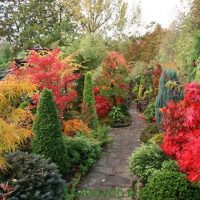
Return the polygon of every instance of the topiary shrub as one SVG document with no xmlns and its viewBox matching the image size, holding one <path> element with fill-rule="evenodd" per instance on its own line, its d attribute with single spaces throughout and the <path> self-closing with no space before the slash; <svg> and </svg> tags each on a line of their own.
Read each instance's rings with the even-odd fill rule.
<svg viewBox="0 0 200 200">
<path fill-rule="evenodd" d="M 44 158 L 49 158 L 56 164 L 57 164 L 61 172 L 64 173 L 68 170 L 67 165 L 66 154 L 62 137 L 61 129 L 61 125 L 59 120 L 57 111 L 56 106 L 53 100 L 52 92 L 50 90 L 44 89 L 42 93 L 36 115 L 36 119 L 33 126 L 33 131 L 35 135 L 34 136 L 32 145 L 34 153 L 43 155 L 46 157 Z"/>
<path fill-rule="evenodd" d="M 56 165 L 49 160 L 46 160 L 43 156 L 31 154 L 24 152 L 17 151 L 9 154 L 5 157 L 10 166 L 9 170 L 4 174 L 1 175 L 1 182 L 7 182 L 7 181 L 15 187 L 15 191 L 8 197 L 8 200 L 64 200 L 64 189 L 65 185 L 63 180 L 62 180 Z"/>
<path fill-rule="evenodd" d="M 147 183 L 145 187 L 141 190 L 139 194 L 140 200 L 192 200 L 199 200 L 200 198 L 200 188 L 194 185 L 191 185 L 184 174 L 176 172 L 161 170 L 160 172 L 156 173 L 149 183 Z"/>
<path fill-rule="evenodd" d="M 99 156 L 101 152 L 101 150 L 100 145 L 98 141 L 87 137 L 83 135 L 78 135 L 74 137 L 67 137 L 65 136 L 63 137 L 64 141 L 65 147 L 67 154 L 69 162 L 70 169 L 69 174 L 74 172 L 72 171 L 74 170 L 80 170 L 82 174 L 83 174 L 88 171 L 88 170 Z"/>
<path fill-rule="evenodd" d="M 94 130 L 97 129 L 98 125 L 98 119 L 96 110 L 95 105 L 95 101 L 94 97 L 93 88 L 92 76 L 90 72 L 87 72 L 85 76 L 84 86 L 83 95 L 82 115 L 82 116 L 85 122 L 88 122 L 89 127 Z M 89 122 L 87 121 L 88 119 L 89 117 Z"/>
<path fill-rule="evenodd" d="M 150 175 L 157 169 L 161 169 L 162 165 L 163 162 L 167 159 L 165 155 L 162 151 L 158 145 L 153 144 L 149 144 L 147 145 L 143 145 L 139 147 L 134 151 L 129 159 L 129 168 L 131 172 L 135 175 L 139 176 L 142 182 L 145 183 Z"/>
<path fill-rule="evenodd" d="M 140 134 L 140 141 L 144 143 L 147 143 L 149 139 L 150 139 L 155 135 L 159 133 L 159 129 L 157 125 L 155 124 L 147 124 L 147 125 Z"/>
</svg>

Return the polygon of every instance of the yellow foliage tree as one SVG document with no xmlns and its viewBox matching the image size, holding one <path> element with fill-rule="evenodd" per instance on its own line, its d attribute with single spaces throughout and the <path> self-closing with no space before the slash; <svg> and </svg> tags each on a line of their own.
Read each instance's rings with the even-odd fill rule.
<svg viewBox="0 0 200 200">
<path fill-rule="evenodd" d="M 9 166 L 7 162 L 5 160 L 3 156 L 3 154 L 6 152 L 13 151 L 17 148 L 16 144 L 22 144 L 24 140 L 28 138 L 29 137 L 31 137 L 32 133 L 30 130 L 23 128 L 16 127 L 15 125 L 8 123 L 4 120 L 4 119 L 0 118 L 0 169 L 3 170 L 7 169 L 8 165 Z"/>
<path fill-rule="evenodd" d="M 35 85 L 34 85 L 29 81 L 25 79 L 18 79 L 14 76 L 10 75 L 2 81 L 0 81 L 0 117 L 6 117 L 8 113 L 10 113 L 16 106 L 19 102 L 21 97 L 31 95 L 36 89 Z"/>
<path fill-rule="evenodd" d="M 36 89 L 34 85 L 27 80 L 23 79 L 18 79 L 11 75 L 0 81 L 0 170 L 6 170 L 9 165 L 6 161 L 3 156 L 5 152 L 13 151 L 17 148 L 17 144 L 22 144 L 26 139 L 31 137 L 32 133 L 31 128 L 23 124 L 27 121 L 33 120 L 32 114 L 28 111 L 16 108 L 22 97 L 33 94 Z"/>
</svg>

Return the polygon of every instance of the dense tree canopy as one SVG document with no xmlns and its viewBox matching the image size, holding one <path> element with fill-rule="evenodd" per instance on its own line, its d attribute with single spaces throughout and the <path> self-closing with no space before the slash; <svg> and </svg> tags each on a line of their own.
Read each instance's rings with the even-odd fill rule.
<svg viewBox="0 0 200 200">
<path fill-rule="evenodd" d="M 153 60 L 155 60 L 160 50 L 160 47 L 163 39 L 166 33 L 166 29 L 165 31 L 159 24 L 157 24 L 152 32 L 147 32 L 145 35 L 135 38 L 132 39 L 133 41 L 131 45 L 129 45 L 129 49 L 131 49 L 132 55 L 132 61 L 142 61 L 148 63 Z"/>
<path fill-rule="evenodd" d="M 109 34 L 114 35 L 118 34 L 122 32 L 126 26 L 130 18 L 131 22 L 132 21 L 137 18 L 135 14 L 137 13 L 135 11 L 133 15 L 134 16 L 130 17 L 128 17 L 132 14 L 127 15 L 127 7 L 128 5 L 126 1 L 122 0 L 68 0 L 63 0 L 63 2 L 65 6 L 69 11 L 71 15 L 72 19 L 78 26 L 80 31 L 84 32 L 95 33 L 102 33 L 107 35 Z"/>
<path fill-rule="evenodd" d="M 38 0 L 2 0 L 0 3 L 0 37 L 5 37 L 7 41 L 15 47 L 22 48 L 26 48 L 35 45 L 39 44 L 44 46 L 48 46 L 52 43 L 58 41 L 61 43 L 66 43 L 72 30 L 72 26 L 69 21 L 69 16 L 64 10 L 60 1 L 58 0 L 55 1 L 53 0 L 42 1 Z"/>
</svg>

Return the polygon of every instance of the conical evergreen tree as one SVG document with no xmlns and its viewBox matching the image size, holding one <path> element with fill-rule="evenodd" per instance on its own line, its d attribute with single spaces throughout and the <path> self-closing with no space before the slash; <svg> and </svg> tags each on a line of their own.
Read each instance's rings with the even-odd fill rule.
<svg viewBox="0 0 200 200">
<path fill-rule="evenodd" d="M 67 167 L 66 154 L 63 140 L 62 138 L 61 127 L 56 106 L 53 100 L 53 96 L 51 91 L 46 89 L 45 88 L 42 92 L 39 104 L 36 115 L 36 119 L 33 126 L 34 137 L 33 141 L 32 146 L 34 153 L 43 155 L 47 158 L 50 158 L 59 168 L 61 172 L 61 173 L 65 173 L 67 171 Z"/>
<path fill-rule="evenodd" d="M 93 84 L 91 72 L 87 72 L 85 76 L 84 86 L 83 95 L 82 115 L 84 121 L 89 121 L 88 125 L 89 125 L 90 128 L 95 130 L 96 129 L 98 128 L 98 119 L 95 106 L 95 103 L 93 89 Z"/>
<path fill-rule="evenodd" d="M 176 72 L 171 70 L 163 70 L 162 74 L 159 81 L 159 85 L 158 94 L 156 98 L 155 107 L 155 115 L 157 124 L 161 124 L 162 120 L 161 112 L 160 111 L 159 112 L 160 108 L 165 107 L 168 101 L 171 100 L 178 101 L 182 99 L 183 95 L 178 86 L 179 86 L 179 82 L 178 77 Z M 166 84 L 168 83 L 172 85 L 171 86 L 167 86 Z"/>
</svg>

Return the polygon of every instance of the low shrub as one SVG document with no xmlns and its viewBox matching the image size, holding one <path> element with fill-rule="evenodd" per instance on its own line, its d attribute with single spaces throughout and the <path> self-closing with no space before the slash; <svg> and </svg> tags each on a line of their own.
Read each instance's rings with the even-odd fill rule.
<svg viewBox="0 0 200 200">
<path fill-rule="evenodd" d="M 99 156 L 101 152 L 101 148 L 99 143 L 98 141 L 94 139 L 88 138 L 82 135 L 76 135 L 78 136 L 72 137 L 63 136 L 64 142 L 65 147 L 67 155 L 69 162 L 70 169 L 69 174 L 75 170 L 75 171 L 80 170 L 83 174 L 87 172 L 88 170 Z"/>
<path fill-rule="evenodd" d="M 110 114 L 109 112 L 109 117 L 112 121 L 113 123 L 116 122 L 122 122 L 125 117 L 125 116 L 122 111 L 122 110 L 119 106 L 116 106 L 112 107 Z"/>
<path fill-rule="evenodd" d="M 186 175 L 185 175 L 181 173 L 163 170 L 161 170 L 161 171 L 155 174 L 154 176 L 139 193 L 140 200 L 192 200 L 196 200 L 200 199 L 200 188 L 195 185 L 193 185 L 187 180 Z"/>
<path fill-rule="evenodd" d="M 101 145 L 103 145 L 109 143 L 111 141 L 111 137 L 109 137 L 108 132 L 112 129 L 108 126 L 104 126 L 106 125 L 103 126 L 99 126 L 97 130 L 93 132 L 93 137 L 99 141 Z"/>
<path fill-rule="evenodd" d="M 155 103 L 153 102 L 154 103 L 150 103 L 147 107 L 144 112 L 144 114 L 146 121 L 152 123 L 154 121 L 155 117 Z"/>
<path fill-rule="evenodd" d="M 145 183 L 150 175 L 156 170 L 159 169 L 161 169 L 163 163 L 167 158 L 158 145 L 154 144 L 146 144 L 139 147 L 134 151 L 129 159 L 129 168 L 131 172 L 135 175 L 139 176 L 142 182 Z"/>
<path fill-rule="evenodd" d="M 10 169 L 6 173 L 1 176 L 1 182 L 7 182 L 7 181 L 15 187 L 15 191 L 9 196 L 8 200 L 47 200 L 64 200 L 64 181 L 62 180 L 56 165 L 49 160 L 47 160 L 43 157 L 39 155 L 29 154 L 25 152 L 16 151 L 16 152 L 8 154 L 6 157 L 6 159 L 10 166 Z"/>
<path fill-rule="evenodd" d="M 148 124 L 147 125 L 140 134 L 140 141 L 144 143 L 147 143 L 149 139 L 150 139 L 155 135 L 159 133 L 159 129 L 157 125 L 155 124 L 150 123 Z"/>
<path fill-rule="evenodd" d="M 131 123 L 131 118 L 130 114 L 126 111 L 126 107 L 125 107 L 121 105 L 116 105 L 118 106 L 113 106 L 111 112 L 109 114 L 109 119 L 111 123 L 111 126 L 114 127 L 122 127 L 129 126 Z"/>
</svg>

